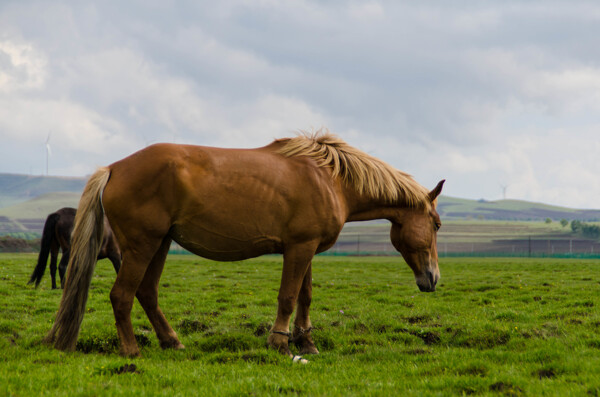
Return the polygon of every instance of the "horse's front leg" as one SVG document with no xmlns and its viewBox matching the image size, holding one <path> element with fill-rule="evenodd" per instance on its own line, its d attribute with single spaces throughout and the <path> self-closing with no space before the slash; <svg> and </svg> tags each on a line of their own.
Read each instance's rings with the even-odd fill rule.
<svg viewBox="0 0 600 397">
<path fill-rule="evenodd" d="M 320 354 L 314 343 L 311 336 L 312 326 L 309 315 L 309 311 L 312 298 L 312 263 L 310 263 L 304 277 L 298 297 L 296 315 L 294 323 L 295 326 L 293 331 L 292 340 L 299 350 L 299 355 L 308 354 Z"/>
<path fill-rule="evenodd" d="M 295 245 L 286 249 L 284 253 L 283 269 L 280 288 L 278 296 L 278 308 L 276 320 L 271 330 L 268 340 L 268 345 L 282 353 L 294 357 L 289 349 L 289 341 L 291 337 L 289 330 L 290 319 L 297 302 L 299 292 L 316 248 L 313 244 L 304 244 L 302 245 Z"/>
</svg>

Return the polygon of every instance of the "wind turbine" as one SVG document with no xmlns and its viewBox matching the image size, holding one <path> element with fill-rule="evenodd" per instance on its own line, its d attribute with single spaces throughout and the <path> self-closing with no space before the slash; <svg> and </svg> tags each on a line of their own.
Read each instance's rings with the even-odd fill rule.
<svg viewBox="0 0 600 397">
<path fill-rule="evenodd" d="M 506 193 L 508 186 L 509 185 L 500 185 L 502 189 L 503 193 L 503 200 L 506 200 Z"/>
<path fill-rule="evenodd" d="M 46 140 L 45 144 L 46 150 L 46 173 L 47 177 L 49 173 L 48 171 L 49 157 L 51 154 L 51 150 L 49 142 L 51 135 L 51 133 L 49 133 Z"/>
</svg>

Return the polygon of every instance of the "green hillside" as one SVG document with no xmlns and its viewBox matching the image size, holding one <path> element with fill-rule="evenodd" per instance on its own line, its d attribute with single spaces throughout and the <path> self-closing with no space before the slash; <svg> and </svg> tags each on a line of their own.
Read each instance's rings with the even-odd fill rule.
<svg viewBox="0 0 600 397">
<path fill-rule="evenodd" d="M 0 173 L 0 209 L 33 199 L 48 193 L 61 192 L 71 192 L 81 194 L 86 182 L 86 178 L 46 176 L 37 176 L 14 174 L 6 174 Z"/>
<path fill-rule="evenodd" d="M 12 205 L 4 208 L 0 208 L 0 216 L 15 219 L 45 219 L 47 215 L 63 207 L 72 207 L 77 208 L 81 193 L 67 192 L 55 192 L 53 193 L 47 193 L 27 201 Z"/>
<path fill-rule="evenodd" d="M 496 201 L 472 200 L 443 196 L 439 198 L 438 211 L 443 218 L 448 219 L 475 219 L 498 220 L 533 221 L 545 220 L 547 218 L 557 221 L 561 219 L 571 220 L 575 219 L 583 221 L 600 221 L 600 210 L 575 209 L 544 204 L 517 200 L 500 200 Z"/>
</svg>

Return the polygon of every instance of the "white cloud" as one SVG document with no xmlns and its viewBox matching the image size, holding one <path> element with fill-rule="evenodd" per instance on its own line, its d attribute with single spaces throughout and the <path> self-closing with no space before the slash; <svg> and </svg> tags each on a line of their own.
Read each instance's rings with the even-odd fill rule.
<svg viewBox="0 0 600 397">
<path fill-rule="evenodd" d="M 116 146 L 124 145 L 127 141 L 126 137 L 121 133 L 121 127 L 119 123 L 82 107 L 75 103 L 58 101 L 24 100 L 11 101 L 0 100 L 0 128 L 3 132 L 3 139 L 9 139 L 14 142 L 41 142 L 46 139 L 48 134 L 52 134 L 53 141 L 72 150 L 88 153 L 100 154 L 105 153 Z"/>
<path fill-rule="evenodd" d="M 306 103 L 298 99 L 271 95 L 259 98 L 253 105 L 232 109 L 232 113 L 236 115 L 234 123 L 229 123 L 223 128 L 218 140 L 231 147 L 251 147 L 262 146 L 277 138 L 284 136 L 293 136 L 298 129 L 308 129 L 313 128 L 317 129 L 328 124 L 327 117 L 315 111 Z"/>
<path fill-rule="evenodd" d="M 46 58 L 30 44 L 18 43 L 6 40 L 0 42 L 0 93 L 6 94 L 18 91 L 25 91 L 43 88 L 46 77 Z"/>
<path fill-rule="evenodd" d="M 539 73 L 533 78 L 528 83 L 525 87 L 526 93 L 535 99 L 540 102 L 546 103 L 549 111 L 553 114 L 559 114 L 570 113 L 585 110 L 600 111 L 600 68 L 594 68 L 583 66 L 562 69 L 558 71 L 546 71 Z"/>
</svg>

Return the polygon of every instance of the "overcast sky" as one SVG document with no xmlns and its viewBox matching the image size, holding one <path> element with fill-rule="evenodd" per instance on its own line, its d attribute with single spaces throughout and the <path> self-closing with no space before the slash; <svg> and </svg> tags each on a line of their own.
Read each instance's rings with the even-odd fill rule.
<svg viewBox="0 0 600 397">
<path fill-rule="evenodd" d="M 505 185 L 507 197 L 580 208 L 600 208 L 600 1 L 259 1 L 17 1 L 1 0 L 0 5 L 0 173 L 46 174 L 46 139 L 50 138 L 49 174 L 87 176 L 98 166 L 112 163 L 152 143 L 164 141 L 228 147 L 261 147 L 277 137 L 293 136 L 295 130 L 326 127 L 350 143 L 410 174 L 430 189 L 441 179 L 447 179 L 444 194 L 457 197 L 493 200 L 501 199 Z"/>
</svg>

